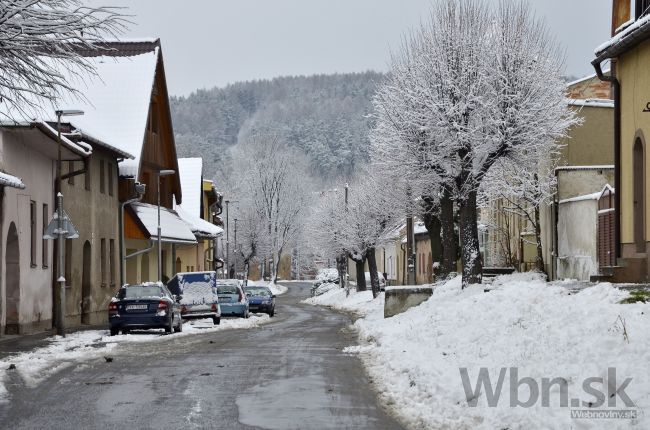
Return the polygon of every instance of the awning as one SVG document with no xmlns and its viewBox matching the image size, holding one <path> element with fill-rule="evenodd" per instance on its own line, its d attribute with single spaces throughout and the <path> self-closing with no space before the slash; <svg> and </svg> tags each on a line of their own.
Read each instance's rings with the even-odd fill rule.
<svg viewBox="0 0 650 430">
<path fill-rule="evenodd" d="M 191 215 L 182 209 L 181 205 L 177 205 L 176 211 L 181 219 L 186 222 L 196 237 L 203 239 L 213 239 L 221 235 L 224 231 L 223 229 L 207 221 L 195 216 Z"/>
<path fill-rule="evenodd" d="M 161 241 L 171 243 L 193 244 L 197 243 L 195 236 L 186 222 L 181 219 L 176 212 L 161 206 L 160 211 Z M 158 206 L 142 203 L 131 203 L 130 207 L 141 226 L 151 239 L 156 239 L 158 234 L 157 232 L 158 224 Z"/>
<path fill-rule="evenodd" d="M 4 186 L 15 187 L 13 188 L 23 189 L 26 187 L 25 186 L 21 179 L 17 177 L 4 173 L 0 172 L 0 185 Z"/>
</svg>

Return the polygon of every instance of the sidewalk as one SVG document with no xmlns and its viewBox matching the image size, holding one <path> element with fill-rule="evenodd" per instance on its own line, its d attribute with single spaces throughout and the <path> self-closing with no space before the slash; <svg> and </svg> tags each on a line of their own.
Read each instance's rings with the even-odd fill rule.
<svg viewBox="0 0 650 430">
<path fill-rule="evenodd" d="M 18 353 L 30 351 L 32 350 L 46 345 L 55 337 L 56 333 L 54 329 L 48 331 L 25 335 L 4 335 L 0 336 L 0 360 Z M 72 329 L 66 331 L 67 334 L 83 331 L 92 330 L 105 329 L 106 325 L 96 325 L 94 326 L 85 326 Z"/>
</svg>

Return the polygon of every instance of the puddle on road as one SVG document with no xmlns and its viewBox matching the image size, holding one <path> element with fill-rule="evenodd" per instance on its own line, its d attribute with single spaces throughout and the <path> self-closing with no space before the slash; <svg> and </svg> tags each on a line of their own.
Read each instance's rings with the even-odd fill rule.
<svg viewBox="0 0 650 430">
<path fill-rule="evenodd" d="M 363 411 L 351 406 L 351 399 L 347 399 L 336 394 L 326 383 L 322 376 L 314 375 L 313 376 L 297 377 L 270 381 L 256 386 L 237 397 L 236 402 L 239 413 L 239 421 L 243 424 L 270 430 L 364 428 L 373 428 L 372 424 L 374 420 L 365 415 Z"/>
</svg>

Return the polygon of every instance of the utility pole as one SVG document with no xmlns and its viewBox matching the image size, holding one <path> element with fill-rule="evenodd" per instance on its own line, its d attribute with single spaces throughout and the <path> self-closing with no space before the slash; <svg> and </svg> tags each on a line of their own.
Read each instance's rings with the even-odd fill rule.
<svg viewBox="0 0 650 430">
<path fill-rule="evenodd" d="M 234 220 L 234 247 L 235 253 L 234 257 L 235 277 L 237 277 L 238 258 L 237 241 L 237 224 L 238 220 L 236 217 Z"/>
<path fill-rule="evenodd" d="M 225 268 L 226 274 L 225 278 L 228 279 L 229 277 L 230 270 L 229 261 L 229 206 L 230 200 L 225 200 L 226 206 L 226 241 Z"/>
<path fill-rule="evenodd" d="M 61 120 L 62 116 L 71 116 L 82 115 L 85 113 L 80 110 L 56 110 L 55 113 L 57 117 L 57 138 L 58 148 L 57 165 L 56 200 L 57 208 L 56 212 L 57 216 L 57 229 L 56 233 L 57 241 L 57 282 L 59 286 L 59 312 L 57 316 L 57 333 L 65 338 L 66 291 L 65 290 L 66 279 L 63 271 L 65 266 L 64 259 L 64 242 L 68 233 L 64 228 L 63 196 L 62 192 L 62 151 L 61 128 Z"/>
</svg>

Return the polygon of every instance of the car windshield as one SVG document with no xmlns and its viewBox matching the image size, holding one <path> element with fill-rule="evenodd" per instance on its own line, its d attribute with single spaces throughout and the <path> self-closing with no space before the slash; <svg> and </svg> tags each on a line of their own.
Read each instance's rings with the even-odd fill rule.
<svg viewBox="0 0 650 430">
<path fill-rule="evenodd" d="M 238 290 L 236 285 L 231 285 L 225 284 L 227 285 L 218 285 L 218 294 L 238 294 Z"/>
<path fill-rule="evenodd" d="M 118 297 L 122 299 L 127 298 L 132 298 L 155 297 L 163 297 L 164 295 L 162 289 L 158 286 L 155 285 L 151 286 L 133 285 L 121 289 Z"/>
<path fill-rule="evenodd" d="M 267 297 L 271 295 L 271 291 L 266 288 L 261 287 L 257 288 L 253 287 L 248 287 L 244 289 L 246 293 L 251 295 L 252 296 L 260 296 Z"/>
</svg>

